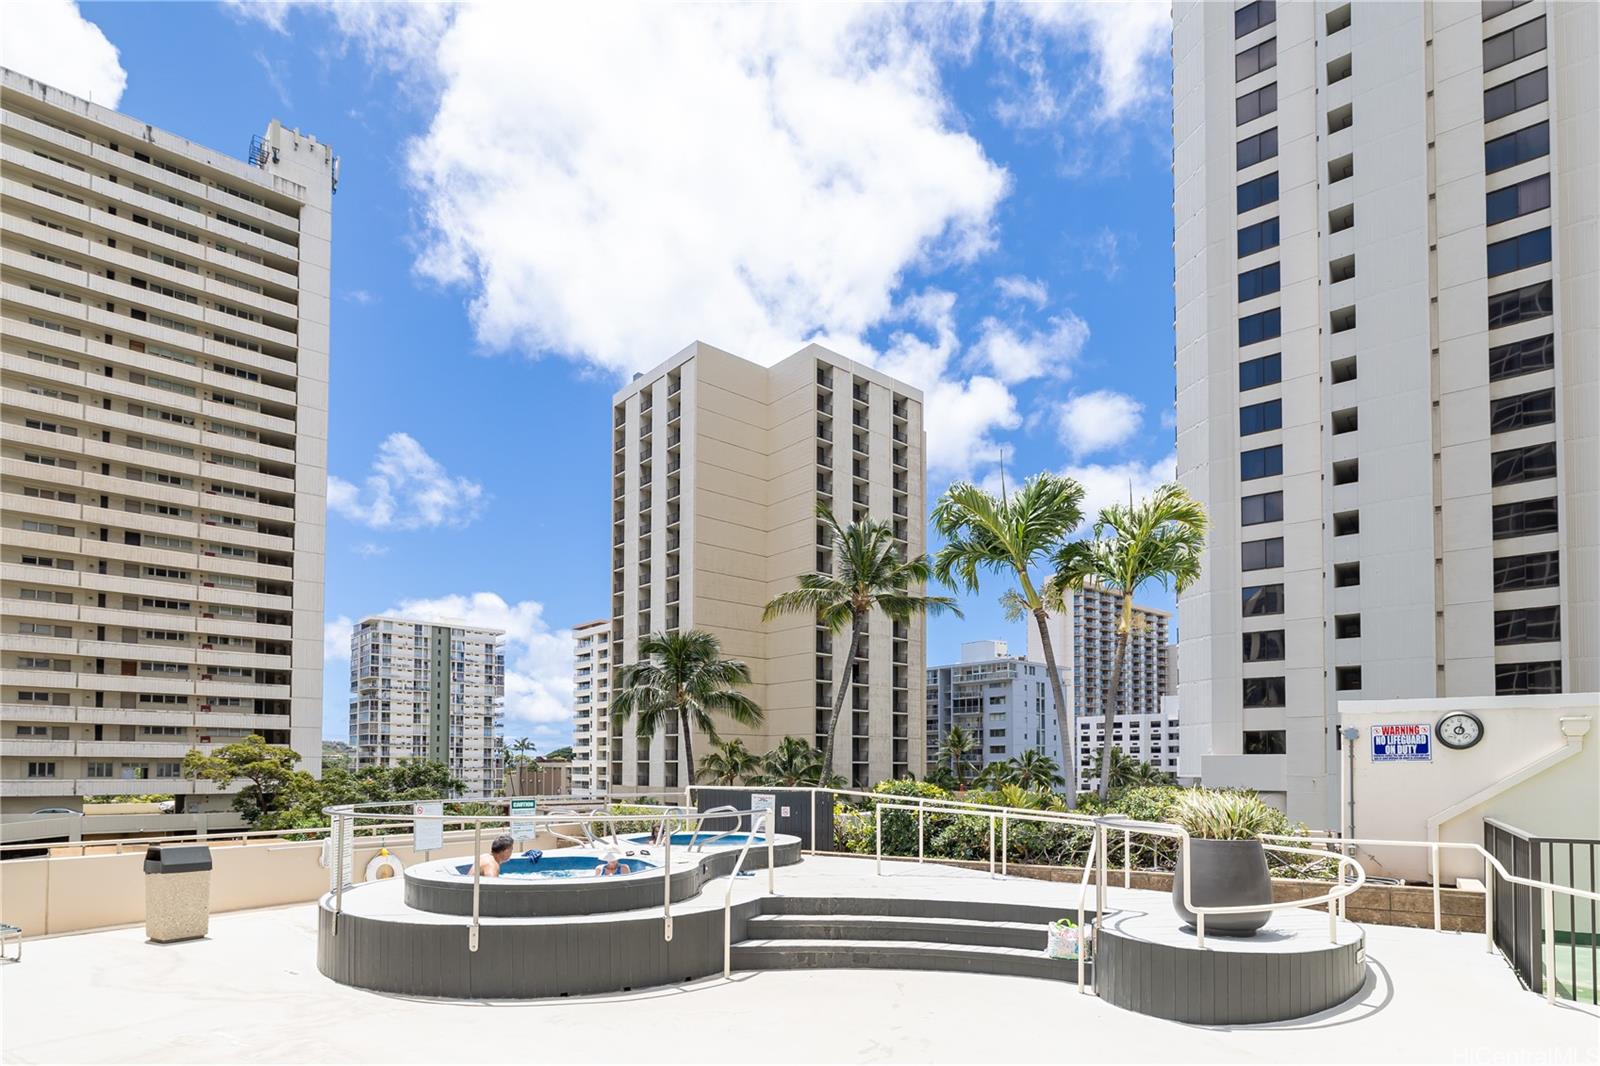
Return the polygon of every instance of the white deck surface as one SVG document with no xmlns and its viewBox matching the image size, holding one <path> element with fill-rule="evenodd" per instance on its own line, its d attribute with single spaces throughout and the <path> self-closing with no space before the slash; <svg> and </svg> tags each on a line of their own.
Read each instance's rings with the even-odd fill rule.
<svg viewBox="0 0 1600 1066">
<path fill-rule="evenodd" d="M 1522 989 L 1501 958 L 1485 953 L 1483 936 L 1367 926 L 1370 983 L 1353 1001 L 1320 1016 L 1264 1027 L 1200 1028 L 1117 1011 L 1068 983 L 1020 978 L 892 971 L 764 971 L 627 994 L 527 1002 L 438 1002 L 367 993 L 328 982 L 315 970 L 316 907 L 305 906 L 214 916 L 208 940 L 174 945 L 149 945 L 138 928 L 28 941 L 22 964 L 0 966 L 0 1053 L 6 1062 L 886 1062 L 1390 1062 L 1592 1062 L 1600 1053 L 1600 1019 L 1582 1009 L 1552 1005 Z M 1076 903 L 1075 887 L 1025 880 L 994 881 L 969 871 L 886 863 L 883 879 L 873 878 L 871 860 L 812 859 L 779 872 L 779 891 L 844 896 L 883 894 Z M 1111 901 L 1158 909 L 1159 894 L 1115 890 Z M 738 881 L 739 895 L 765 889 L 765 873 Z"/>
</svg>

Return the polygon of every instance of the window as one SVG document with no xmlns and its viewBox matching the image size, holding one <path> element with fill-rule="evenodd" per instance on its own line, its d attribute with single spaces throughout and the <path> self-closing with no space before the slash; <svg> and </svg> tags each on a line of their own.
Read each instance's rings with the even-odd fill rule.
<svg viewBox="0 0 1600 1066">
<path fill-rule="evenodd" d="M 1491 381 L 1499 380 L 1554 368 L 1554 342 L 1553 333 L 1543 336 L 1493 347 L 1489 351 L 1489 373 Z"/>
<path fill-rule="evenodd" d="M 1484 91 L 1484 121 L 1489 122 L 1543 102 L 1548 98 L 1547 69 L 1540 69 Z"/>
<path fill-rule="evenodd" d="M 1238 38 L 1259 28 L 1273 23 L 1276 19 L 1275 0 L 1254 0 L 1256 1 L 1234 11 L 1235 37 Z"/>
<path fill-rule="evenodd" d="M 1504 240 L 1492 243 L 1487 247 L 1488 275 L 1492 277 L 1551 261 L 1551 232 L 1549 226 Z"/>
<path fill-rule="evenodd" d="M 1236 196 L 1236 209 L 1240 213 L 1277 201 L 1279 197 L 1279 189 L 1278 172 L 1273 172 L 1244 183 L 1237 187 Z"/>
<path fill-rule="evenodd" d="M 1238 248 L 1237 253 L 1241 258 L 1257 252 L 1278 246 L 1280 240 L 1279 219 L 1275 217 L 1239 229 L 1237 237 Z"/>
<path fill-rule="evenodd" d="M 1362 668 L 1358 666 L 1337 666 L 1335 670 L 1335 687 L 1337 691 L 1355 691 L 1362 689 Z"/>
<path fill-rule="evenodd" d="M 1491 328 L 1504 326 L 1553 315 L 1553 285 L 1548 281 L 1490 296 L 1488 303 L 1488 323 Z"/>
<path fill-rule="evenodd" d="M 1281 335 L 1281 309 L 1274 308 L 1269 310 L 1241 318 L 1239 322 L 1239 343 L 1241 347 L 1275 338 Z"/>
<path fill-rule="evenodd" d="M 1239 431 L 1241 436 L 1250 435 L 1282 428 L 1281 400 L 1274 400 L 1242 407 L 1239 412 Z"/>
<path fill-rule="evenodd" d="M 1274 584 L 1258 586 L 1247 586 L 1242 589 L 1242 617 L 1284 614 L 1284 584 Z"/>
<path fill-rule="evenodd" d="M 91 761 L 86 764 L 88 778 L 111 778 L 114 774 L 113 763 L 100 761 Z"/>
<path fill-rule="evenodd" d="M 1268 447 L 1241 452 L 1241 480 L 1250 480 L 1282 474 L 1282 448 L 1280 444 Z"/>
<path fill-rule="evenodd" d="M 28 761 L 27 766 L 27 778 L 53 778 L 57 776 L 57 764 L 52 761 Z"/>
<path fill-rule="evenodd" d="M 1483 40 L 1483 68 L 1486 72 L 1544 50 L 1546 46 L 1546 33 L 1545 18 L 1540 17 L 1521 24 L 1511 29 Z"/>
<path fill-rule="evenodd" d="M 1496 695 L 1527 694 L 1549 694 L 1558 693 L 1562 691 L 1561 666 L 1560 661 L 1495 664 Z"/>
<path fill-rule="evenodd" d="M 1361 582 L 1360 562 L 1335 563 L 1334 570 L 1334 587 L 1350 587 L 1359 586 Z"/>
<path fill-rule="evenodd" d="M 1275 82 L 1248 93 L 1236 99 L 1236 125 L 1242 125 L 1265 115 L 1271 114 L 1277 110 L 1277 86 Z"/>
<path fill-rule="evenodd" d="M 1515 166 L 1532 159 L 1544 157 L 1549 154 L 1549 122 L 1545 121 L 1490 140 L 1485 144 L 1485 171 L 1490 174 Z"/>
<path fill-rule="evenodd" d="M 1496 486 L 1556 477 L 1556 454 L 1554 441 L 1541 444 L 1493 452 L 1491 458 L 1491 482 Z"/>
<path fill-rule="evenodd" d="M 1286 703 L 1286 680 L 1283 676 L 1243 678 L 1242 705 L 1246 707 L 1284 707 Z"/>
<path fill-rule="evenodd" d="M 1481 9 L 1481 17 L 1483 21 L 1487 21 L 1494 17 L 1517 8 L 1530 1 L 1528 0 L 1482 0 Z"/>
<path fill-rule="evenodd" d="M 1511 645 L 1557 641 L 1560 637 L 1560 606 L 1496 610 L 1494 618 L 1494 636 L 1496 645 Z"/>
<path fill-rule="evenodd" d="M 1550 180 L 1547 174 L 1534 177 L 1520 183 L 1490 192 L 1486 195 L 1486 224 L 1493 224 L 1524 215 L 1550 206 Z"/>
<path fill-rule="evenodd" d="M 1285 659 L 1285 630 L 1267 630 L 1242 634 L 1242 662 L 1279 661 Z"/>
<path fill-rule="evenodd" d="M 1352 639 L 1361 637 L 1361 617 L 1358 613 L 1334 616 L 1335 639 Z"/>
<path fill-rule="evenodd" d="M 1236 169 L 1241 169 L 1278 156 L 1278 129 L 1274 127 L 1258 134 L 1239 141 L 1236 146 Z"/>
<path fill-rule="evenodd" d="M 1251 525 L 1279 521 L 1283 519 L 1283 493 L 1279 491 L 1243 497 L 1241 501 L 1241 525 Z"/>
<path fill-rule="evenodd" d="M 160 778 L 177 778 L 181 776 L 182 766 L 181 762 L 157 762 L 155 765 L 155 777 Z"/>
<path fill-rule="evenodd" d="M 1283 566 L 1283 537 L 1241 542 L 1241 569 L 1247 571 L 1279 567 Z"/>
<path fill-rule="evenodd" d="M 1497 539 L 1553 533 L 1558 530 L 1558 502 L 1554 497 L 1493 505 L 1492 517 L 1493 539 Z"/>
<path fill-rule="evenodd" d="M 1360 520 L 1359 511 L 1336 512 L 1333 516 L 1334 536 L 1343 536 L 1359 534 L 1360 530 Z"/>
<path fill-rule="evenodd" d="M 1280 264 L 1273 263 L 1243 272 L 1238 275 L 1239 298 L 1241 302 L 1278 292 L 1280 288 Z"/>
<path fill-rule="evenodd" d="M 1286 753 L 1286 730 L 1248 730 L 1243 732 L 1243 755 L 1281 755 Z"/>
<path fill-rule="evenodd" d="M 1241 392 L 1277 383 L 1281 380 L 1281 354 L 1274 354 L 1242 362 L 1239 368 L 1239 388 Z"/>
<path fill-rule="evenodd" d="M 1560 581 L 1559 553 L 1555 551 L 1546 551 L 1494 559 L 1494 579 L 1493 588 L 1495 592 L 1555 587 Z"/>
<path fill-rule="evenodd" d="M 1554 422 L 1554 408 L 1555 396 L 1553 388 L 1506 397 L 1491 401 L 1490 410 L 1490 429 L 1492 433 L 1505 432 L 1527 427 L 1548 424 Z"/>
<path fill-rule="evenodd" d="M 1276 38 L 1272 37 L 1236 54 L 1236 81 L 1242 80 L 1253 75 L 1276 66 Z"/>
</svg>

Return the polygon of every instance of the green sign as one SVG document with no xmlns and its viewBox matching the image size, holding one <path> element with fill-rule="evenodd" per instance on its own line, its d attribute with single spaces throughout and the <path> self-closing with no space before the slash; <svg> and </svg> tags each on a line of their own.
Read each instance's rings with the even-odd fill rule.
<svg viewBox="0 0 1600 1066">
<path fill-rule="evenodd" d="M 537 813 L 537 800 L 533 798 L 519 798 L 510 800 L 510 835 L 517 840 L 532 839 L 538 833 L 534 819 Z"/>
</svg>

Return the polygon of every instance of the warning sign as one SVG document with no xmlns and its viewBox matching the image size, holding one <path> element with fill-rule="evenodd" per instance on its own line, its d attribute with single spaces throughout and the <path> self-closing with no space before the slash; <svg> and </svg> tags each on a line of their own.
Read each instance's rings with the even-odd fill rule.
<svg viewBox="0 0 1600 1066">
<path fill-rule="evenodd" d="M 1399 761 L 1431 761 L 1431 725 L 1427 723 L 1396 725 L 1372 725 L 1371 730 L 1371 761 L 1376 762 Z"/>
</svg>

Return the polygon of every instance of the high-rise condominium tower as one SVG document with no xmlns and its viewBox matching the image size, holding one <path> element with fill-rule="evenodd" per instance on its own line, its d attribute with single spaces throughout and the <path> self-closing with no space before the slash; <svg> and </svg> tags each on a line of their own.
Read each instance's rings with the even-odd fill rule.
<svg viewBox="0 0 1600 1066">
<path fill-rule="evenodd" d="M 610 736 L 609 705 L 611 674 L 611 644 L 612 622 L 609 618 L 581 623 L 573 627 L 574 651 L 574 703 L 575 713 L 572 768 L 572 787 L 575 795 L 585 797 L 605 795 L 610 768 Z"/>
<path fill-rule="evenodd" d="M 718 731 L 761 753 L 788 735 L 820 743 L 843 669 L 842 637 L 832 637 L 809 617 L 794 615 L 763 623 L 763 608 L 772 597 L 794 587 L 800 574 L 832 568 L 831 537 L 817 518 L 818 504 L 827 504 L 842 523 L 868 517 L 890 523 L 901 552 L 913 556 L 925 551 L 922 399 L 919 391 L 813 344 L 768 369 L 698 342 L 634 381 L 614 397 L 612 629 L 611 659 L 615 668 L 636 660 L 640 636 L 655 631 L 705 629 L 720 638 L 724 655 L 748 662 L 755 680 L 746 692 L 763 707 L 767 721 L 752 731 L 723 720 Z M 871 621 L 866 655 L 840 719 L 834 769 L 857 784 L 922 769 L 923 622 L 894 623 L 877 616 Z M 632 723 L 610 745 L 611 790 L 675 788 L 690 783 L 681 769 L 676 727 L 653 738 L 635 740 Z M 708 751 L 705 737 L 694 737 L 696 758 Z"/>
<path fill-rule="evenodd" d="M 1600 183 L 1600 4 L 1555 2 L 1208 4 L 1175 4 L 1173 53 L 1178 464 L 1181 481 L 1205 503 L 1214 523 L 1201 580 L 1181 599 L 1182 770 L 1212 784 L 1257 787 L 1313 826 L 1337 826 L 1339 700 L 1593 691 L 1599 686 L 1597 433 Z"/>
<path fill-rule="evenodd" d="M 394 766 L 409 760 L 440 762 L 465 785 L 464 796 L 477 797 L 497 795 L 503 786 L 504 754 L 500 741 L 504 711 L 504 631 L 456 624 L 387 617 L 368 617 L 358 624 L 351 635 L 349 738 L 356 751 L 356 766 Z"/>
<path fill-rule="evenodd" d="M 958 726 L 979 743 L 966 762 L 973 771 L 995 762 L 1005 762 L 1031 750 L 1053 758 L 1059 767 L 1065 765 L 1046 666 L 1023 656 L 1010 656 L 1005 641 L 983 640 L 962 643 L 960 662 L 926 669 L 925 711 L 926 771 L 951 764 L 938 753 L 952 727 Z"/>
<path fill-rule="evenodd" d="M 0 286 L 0 376 L 4 399 L 0 481 L 4 536 L 0 550 L 4 811 L 73 804 L 89 794 L 175 793 L 184 810 L 226 808 L 214 785 L 178 778 L 183 754 L 256 734 L 298 750 L 308 771 L 320 768 L 331 206 L 339 163 L 326 145 L 272 121 L 242 162 L 6 70 L 0 74 Z"/>
</svg>

